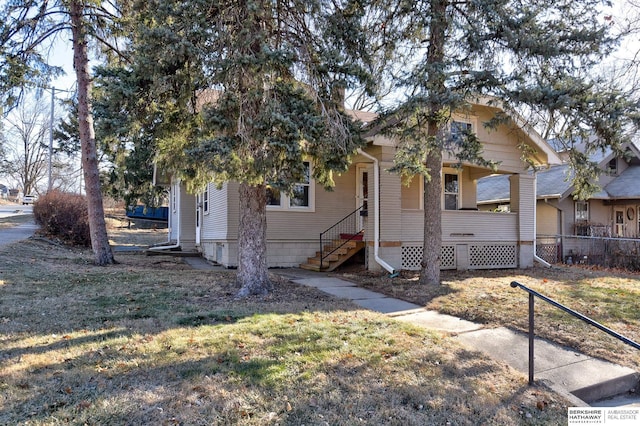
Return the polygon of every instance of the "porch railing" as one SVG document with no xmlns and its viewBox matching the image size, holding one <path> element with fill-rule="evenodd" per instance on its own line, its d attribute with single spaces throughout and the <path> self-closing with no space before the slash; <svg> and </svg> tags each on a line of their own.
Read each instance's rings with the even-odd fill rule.
<svg viewBox="0 0 640 426">
<path fill-rule="evenodd" d="M 320 234 L 320 268 L 322 270 L 324 261 L 331 255 L 351 241 L 362 235 L 363 230 L 360 225 L 360 215 L 366 215 L 367 210 L 364 209 L 364 206 L 360 206 L 335 224 Z"/>
<path fill-rule="evenodd" d="M 529 342 L 529 384 L 532 385 L 534 381 L 534 296 L 575 317 L 603 331 L 617 339 L 635 348 L 640 350 L 640 344 L 587 317 L 584 315 L 567 307 L 552 299 L 516 281 L 512 281 L 509 285 L 513 288 L 520 288 L 529 293 L 529 328 L 528 332 Z"/>
</svg>

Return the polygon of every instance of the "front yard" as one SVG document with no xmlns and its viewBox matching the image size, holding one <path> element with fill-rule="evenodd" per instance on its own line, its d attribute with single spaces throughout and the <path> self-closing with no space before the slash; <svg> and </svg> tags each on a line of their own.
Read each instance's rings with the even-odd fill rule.
<svg viewBox="0 0 640 426">
<path fill-rule="evenodd" d="M 541 387 L 528 387 L 525 375 L 458 345 L 448 336 L 401 323 L 311 289 L 278 279 L 277 290 L 265 299 L 234 300 L 237 289 L 233 272 L 205 272 L 192 270 L 178 258 L 118 255 L 119 264 L 108 267 L 93 267 L 89 250 L 70 249 L 38 238 L 0 248 L 0 424 L 48 425 L 61 424 L 87 425 L 130 424 L 181 425 L 237 424 L 242 425 L 386 425 L 565 424 L 567 413 L 566 401 Z M 494 296 L 487 290 L 484 300 L 471 302 L 467 309 L 479 319 L 484 306 L 494 310 L 487 318 L 512 308 L 490 301 Z M 443 296 L 469 284 L 463 277 L 443 287 Z M 446 298 L 432 300 L 446 307 Z"/>
</svg>

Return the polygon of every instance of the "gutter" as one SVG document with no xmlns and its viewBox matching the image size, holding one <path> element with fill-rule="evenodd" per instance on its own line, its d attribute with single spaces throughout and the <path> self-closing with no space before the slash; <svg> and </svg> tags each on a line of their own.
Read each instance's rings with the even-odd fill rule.
<svg viewBox="0 0 640 426">
<path fill-rule="evenodd" d="M 379 178 L 380 169 L 378 160 L 374 157 L 360 149 L 357 150 L 359 154 L 373 161 L 374 165 L 374 191 L 375 195 L 374 210 L 374 257 L 375 261 L 392 275 L 397 276 L 397 271 L 379 256 L 379 231 L 380 191 Z"/>
</svg>

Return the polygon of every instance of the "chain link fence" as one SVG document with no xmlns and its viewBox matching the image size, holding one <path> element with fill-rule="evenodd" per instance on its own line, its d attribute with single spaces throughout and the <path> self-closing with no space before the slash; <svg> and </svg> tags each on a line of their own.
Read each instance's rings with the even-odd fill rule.
<svg viewBox="0 0 640 426">
<path fill-rule="evenodd" d="M 620 268 L 635 271 L 640 271 L 640 239 L 561 235 L 550 236 L 545 234 L 537 236 L 536 252 L 537 256 L 552 264 L 560 263 L 597 265 L 612 268 Z"/>
</svg>

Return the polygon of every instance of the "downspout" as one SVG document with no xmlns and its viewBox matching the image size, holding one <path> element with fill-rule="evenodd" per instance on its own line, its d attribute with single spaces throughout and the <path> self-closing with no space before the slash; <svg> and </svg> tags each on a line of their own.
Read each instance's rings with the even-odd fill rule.
<svg viewBox="0 0 640 426">
<path fill-rule="evenodd" d="M 534 231 L 533 240 L 533 249 L 534 259 L 548 268 L 552 265 L 537 255 L 537 173 L 535 167 L 533 173 L 534 177 L 533 204 L 534 202 L 533 211 L 534 215 L 533 216 Z"/>
<path fill-rule="evenodd" d="M 379 256 L 379 227 L 380 195 L 379 174 L 380 172 L 378 160 L 374 157 L 360 149 L 357 150 L 359 154 L 373 161 L 374 165 L 374 192 L 375 196 L 374 209 L 374 257 L 375 261 L 393 276 L 397 276 L 397 271 Z"/>
<path fill-rule="evenodd" d="M 151 251 L 156 251 L 160 252 L 166 250 L 168 250 L 180 248 L 180 226 L 178 226 L 177 231 L 176 244 L 166 245 L 162 244 L 155 246 L 150 247 L 146 250 Z M 174 220 L 175 220 L 175 215 L 170 215 L 171 225 L 169 229 L 172 229 Z M 164 244 L 169 244 L 171 241 L 170 233 L 168 236 L 168 241 Z M 172 205 L 170 197 L 170 208 Z M 179 186 L 175 187 L 178 188 Z M 179 212 L 179 205 L 178 210 Z"/>
</svg>

